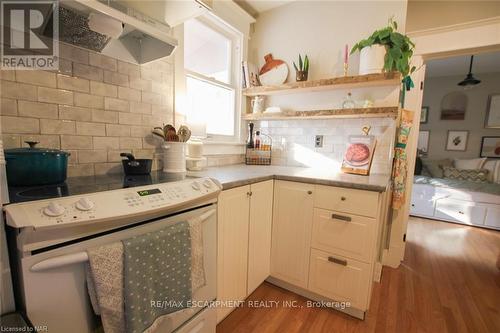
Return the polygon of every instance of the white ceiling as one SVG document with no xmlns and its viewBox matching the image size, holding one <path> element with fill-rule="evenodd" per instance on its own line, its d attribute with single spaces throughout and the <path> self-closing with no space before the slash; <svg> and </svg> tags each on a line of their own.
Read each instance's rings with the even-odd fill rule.
<svg viewBox="0 0 500 333">
<path fill-rule="evenodd" d="M 449 76 L 462 75 L 465 77 L 469 70 L 470 59 L 470 55 L 465 56 L 460 56 L 427 61 L 426 72 L 426 77 L 432 77 Z M 500 72 L 500 52 L 492 52 L 490 53 L 486 53 L 475 55 L 473 64 L 472 73 L 477 74 L 483 73 Z"/>
<path fill-rule="evenodd" d="M 279 7 L 297 0 L 236 0 L 237 3 L 251 15 L 255 17 L 260 13 Z"/>
</svg>

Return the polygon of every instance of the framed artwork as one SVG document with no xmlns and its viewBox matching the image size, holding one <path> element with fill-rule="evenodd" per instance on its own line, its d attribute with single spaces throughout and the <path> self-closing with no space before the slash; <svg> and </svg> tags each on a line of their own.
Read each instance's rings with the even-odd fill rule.
<svg viewBox="0 0 500 333">
<path fill-rule="evenodd" d="M 346 173 L 350 173 L 362 175 L 369 175 L 374 151 L 376 144 L 376 140 L 374 136 L 370 135 L 352 135 L 348 137 L 348 141 L 342 164 L 341 170 Z"/>
<path fill-rule="evenodd" d="M 447 139 L 446 150 L 451 151 L 465 151 L 467 147 L 468 131 L 466 130 L 449 130 L 448 133 Z"/>
<path fill-rule="evenodd" d="M 428 122 L 429 107 L 427 106 L 423 106 L 421 110 L 420 119 L 420 123 L 423 124 Z"/>
<path fill-rule="evenodd" d="M 419 131 L 418 141 L 417 145 L 417 149 L 420 155 L 427 155 L 428 151 L 428 147 L 429 141 L 430 131 Z"/>
<path fill-rule="evenodd" d="M 500 94 L 495 94 L 497 95 L 490 95 L 489 97 L 487 110 L 485 122 L 485 127 L 488 128 L 500 128 Z"/>
<path fill-rule="evenodd" d="M 494 136 L 491 136 L 487 137 L 482 137 L 481 147 L 480 152 L 480 157 L 495 158 L 500 158 L 500 136 L 492 137 Z"/>
<path fill-rule="evenodd" d="M 462 92 L 457 91 L 446 94 L 443 98 L 441 102 L 441 120 L 464 120 L 468 101 L 467 96 Z"/>
</svg>

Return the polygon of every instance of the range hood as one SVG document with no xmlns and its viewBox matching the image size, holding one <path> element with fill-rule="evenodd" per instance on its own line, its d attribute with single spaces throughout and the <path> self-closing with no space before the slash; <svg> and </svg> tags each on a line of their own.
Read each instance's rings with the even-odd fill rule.
<svg viewBox="0 0 500 333">
<path fill-rule="evenodd" d="M 171 55 L 179 43 L 170 36 L 170 27 L 136 10 L 123 5 L 123 1 L 107 0 L 60 0 L 59 5 L 59 41 L 101 53 L 108 56 L 128 62 L 143 64 Z M 48 23 L 47 27 L 52 26 Z"/>
</svg>

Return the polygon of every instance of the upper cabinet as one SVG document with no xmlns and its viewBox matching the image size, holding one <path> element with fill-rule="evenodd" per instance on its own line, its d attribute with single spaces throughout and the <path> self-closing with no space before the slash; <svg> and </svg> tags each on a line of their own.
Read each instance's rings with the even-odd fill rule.
<svg viewBox="0 0 500 333">
<path fill-rule="evenodd" d="M 126 6 L 127 6 L 143 13 L 163 23 L 167 23 L 170 27 L 174 27 L 190 19 L 201 15 L 212 9 L 213 4 L 213 0 L 188 0 L 180 1 L 176 0 L 164 1 L 149 1 L 125 0 Z"/>
</svg>

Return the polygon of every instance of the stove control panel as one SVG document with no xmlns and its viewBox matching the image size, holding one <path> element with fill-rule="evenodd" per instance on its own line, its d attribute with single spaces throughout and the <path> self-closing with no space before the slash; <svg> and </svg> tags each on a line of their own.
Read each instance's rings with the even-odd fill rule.
<svg viewBox="0 0 500 333">
<path fill-rule="evenodd" d="M 5 207 L 7 215 L 7 223 L 16 228 L 29 227 L 40 228 L 82 222 L 97 221 L 116 218 L 123 218 L 162 209 L 207 199 L 209 197 L 216 197 L 221 190 L 221 185 L 209 178 L 198 178 L 153 185 L 100 192 L 90 194 L 70 196 L 61 198 L 28 202 L 9 205 Z"/>
</svg>

